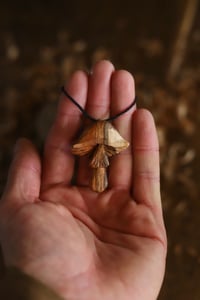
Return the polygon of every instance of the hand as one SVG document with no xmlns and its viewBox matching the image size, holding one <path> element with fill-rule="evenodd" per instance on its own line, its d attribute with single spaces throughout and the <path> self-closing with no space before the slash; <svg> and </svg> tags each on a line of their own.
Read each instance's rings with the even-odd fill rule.
<svg viewBox="0 0 200 300">
<path fill-rule="evenodd" d="M 89 187 L 90 172 L 86 158 L 80 159 L 77 169 L 76 185 L 71 186 L 71 179 L 74 172 L 75 162 L 70 150 L 73 141 L 82 125 L 82 116 L 80 111 L 62 94 L 57 115 L 46 142 L 44 155 L 42 163 L 34 146 L 28 141 L 23 139 L 18 142 L 10 170 L 8 181 L 5 191 L 0 203 L 0 239 L 4 255 L 6 266 L 15 266 L 24 272 L 38 279 L 50 287 L 65 299 L 97 300 L 101 299 L 110 300 L 134 300 L 152 300 L 157 298 L 162 283 L 165 267 L 166 245 L 166 236 L 163 221 L 160 196 L 159 175 L 159 156 L 157 136 L 153 119 L 149 111 L 133 109 L 115 121 L 114 125 L 123 137 L 130 141 L 131 145 L 127 150 L 112 158 L 109 173 L 109 190 L 99 194 L 92 191 Z M 94 66 L 92 74 L 89 76 L 80 70 L 73 74 L 66 87 L 67 91 L 94 117 L 104 118 L 110 114 L 113 115 L 127 107 L 134 99 L 134 82 L 131 74 L 126 71 L 115 71 L 113 65 L 106 61 L 101 61 Z"/>
</svg>

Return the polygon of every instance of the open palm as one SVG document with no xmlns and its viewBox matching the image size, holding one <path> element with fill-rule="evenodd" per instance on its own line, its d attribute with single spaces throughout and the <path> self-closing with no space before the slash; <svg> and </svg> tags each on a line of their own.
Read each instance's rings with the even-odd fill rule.
<svg viewBox="0 0 200 300">
<path fill-rule="evenodd" d="M 127 300 L 132 299 L 156 299 L 162 282 L 165 268 L 166 238 L 162 215 L 159 181 L 159 159 L 158 144 L 155 127 L 151 114 L 145 110 L 130 111 L 115 121 L 114 126 L 119 130 L 120 134 L 130 142 L 131 146 L 120 154 L 112 158 L 109 170 L 109 187 L 107 191 L 99 194 L 94 192 L 89 188 L 90 174 L 87 158 L 81 158 L 76 167 L 76 185 L 71 185 L 75 167 L 75 160 L 71 153 L 71 146 L 77 136 L 82 124 L 82 116 L 75 106 L 62 94 L 57 115 L 46 142 L 42 164 L 36 150 L 29 141 L 23 140 L 19 142 L 11 168 L 8 183 L 1 204 L 0 237 L 6 264 L 16 266 L 26 273 L 35 277 L 53 289 L 65 299 L 106 300 L 115 299 Z M 69 93 L 92 115 L 96 118 L 102 119 L 120 112 L 132 102 L 134 97 L 134 83 L 131 74 L 125 71 L 115 71 L 113 65 L 106 61 L 101 61 L 94 66 L 92 75 L 88 76 L 82 71 L 75 72 L 66 86 Z"/>
</svg>

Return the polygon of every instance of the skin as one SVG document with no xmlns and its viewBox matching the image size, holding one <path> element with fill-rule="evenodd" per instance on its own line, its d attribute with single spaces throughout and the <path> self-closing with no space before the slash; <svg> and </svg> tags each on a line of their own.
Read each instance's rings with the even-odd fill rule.
<svg viewBox="0 0 200 300">
<path fill-rule="evenodd" d="M 167 244 L 161 205 L 159 173 L 159 153 L 157 136 L 153 117 L 149 111 L 135 107 L 130 111 L 116 120 L 114 125 L 123 137 L 129 141 L 131 145 L 127 150 L 112 158 L 109 170 L 109 189 L 99 194 L 94 192 L 88 187 L 91 176 L 87 158 L 80 158 L 77 168 L 76 184 L 72 186 L 71 181 L 74 172 L 75 160 L 71 153 L 71 145 L 77 137 L 83 122 L 81 113 L 65 96 L 61 94 L 57 115 L 45 143 L 43 159 L 41 159 L 37 151 L 30 141 L 23 139 L 19 140 L 15 148 L 13 160 L 10 169 L 7 185 L 0 203 L 0 239 L 6 265 L 16 267 L 39 280 L 55 291 L 64 299 L 71 300 L 97 300 L 101 299 L 110 300 L 131 300 L 135 299 L 146 300 L 155 300 L 159 293 L 164 275 Z M 133 100 L 135 91 L 133 77 L 129 72 L 122 70 L 116 71 L 110 61 L 101 61 L 94 65 L 91 76 L 79 70 L 73 74 L 65 87 L 70 94 L 93 116 L 101 119 L 117 113 L 129 105 Z"/>
</svg>

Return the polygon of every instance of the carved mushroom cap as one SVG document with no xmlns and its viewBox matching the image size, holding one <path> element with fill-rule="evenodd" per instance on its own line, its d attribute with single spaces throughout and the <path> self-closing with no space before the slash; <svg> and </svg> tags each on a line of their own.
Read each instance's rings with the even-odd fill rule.
<svg viewBox="0 0 200 300">
<path fill-rule="evenodd" d="M 124 139 L 123 139 L 116 129 L 109 122 L 103 121 L 98 121 L 91 127 L 84 131 L 82 135 L 77 143 L 73 145 L 72 152 L 73 154 L 82 156 L 88 154 L 89 152 L 93 150 L 96 145 L 105 145 L 105 151 L 109 157 L 120 152 L 125 149 L 129 146 L 129 142 L 128 142 Z"/>
<path fill-rule="evenodd" d="M 100 122 L 97 122 L 91 127 L 85 130 L 79 139 L 77 143 L 73 145 L 72 152 L 73 154 L 82 156 L 87 154 L 92 150 L 93 150 L 96 145 L 99 144 L 103 144 L 104 138 L 104 122 L 98 121 Z"/>
<path fill-rule="evenodd" d="M 116 153 L 118 153 L 124 150 L 129 146 L 129 142 L 125 140 L 113 126 L 108 122 L 106 122 L 105 127 L 105 145 L 109 146 L 115 149 L 116 151 Z"/>
</svg>

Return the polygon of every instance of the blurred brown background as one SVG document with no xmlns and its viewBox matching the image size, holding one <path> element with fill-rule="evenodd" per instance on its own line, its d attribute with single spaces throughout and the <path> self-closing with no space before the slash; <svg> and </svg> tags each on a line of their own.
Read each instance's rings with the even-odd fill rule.
<svg viewBox="0 0 200 300">
<path fill-rule="evenodd" d="M 73 71 L 79 68 L 89 70 L 94 62 L 104 58 L 111 60 L 117 68 L 124 68 L 133 73 L 135 77 L 139 106 L 149 108 L 155 117 L 160 141 L 163 209 L 168 234 L 169 246 L 166 275 L 159 300 L 200 300 L 200 199 L 199 195 L 200 151 L 199 131 L 200 113 L 200 8 L 198 0 L 157 0 L 143 1 L 125 0 L 121 1 L 113 0 L 92 1 L 88 0 L 58 1 L 37 0 L 33 1 L 8 1 L 1 0 L 0 5 L 0 191 L 2 191 L 5 181 L 14 143 L 19 136 L 29 137 L 41 149 L 44 138 L 55 112 L 60 87 Z"/>
</svg>

